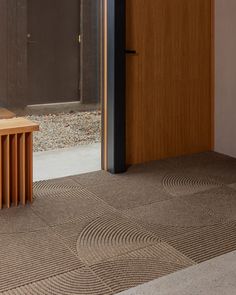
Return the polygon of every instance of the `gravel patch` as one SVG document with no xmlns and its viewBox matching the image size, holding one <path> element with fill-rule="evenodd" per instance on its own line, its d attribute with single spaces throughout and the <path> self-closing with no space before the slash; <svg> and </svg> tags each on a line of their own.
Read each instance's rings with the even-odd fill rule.
<svg viewBox="0 0 236 295">
<path fill-rule="evenodd" d="M 96 143 L 101 141 L 101 111 L 96 111 L 94 112 L 75 112 L 54 114 L 44 115 L 34 115 L 26 116 L 26 118 L 40 125 L 40 131 L 34 133 L 34 152 L 54 150 L 78 146 L 79 145 L 84 145 Z"/>
</svg>

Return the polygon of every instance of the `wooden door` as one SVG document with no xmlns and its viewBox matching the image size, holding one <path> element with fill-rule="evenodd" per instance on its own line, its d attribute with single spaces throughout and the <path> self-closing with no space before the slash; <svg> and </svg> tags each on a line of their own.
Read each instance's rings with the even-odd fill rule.
<svg viewBox="0 0 236 295">
<path fill-rule="evenodd" d="M 126 17 L 127 34 L 126 45 L 127 49 L 136 50 L 138 54 L 127 54 L 126 63 L 127 70 L 126 93 L 126 108 L 127 164 L 132 164 L 209 150 L 212 148 L 212 69 L 212 0 L 126 0 Z"/>
<path fill-rule="evenodd" d="M 74 101 L 79 100 L 79 43 L 78 39 L 79 31 L 79 0 L 28 0 L 28 85 L 29 91 L 28 100 L 28 104 L 51 103 Z"/>
</svg>

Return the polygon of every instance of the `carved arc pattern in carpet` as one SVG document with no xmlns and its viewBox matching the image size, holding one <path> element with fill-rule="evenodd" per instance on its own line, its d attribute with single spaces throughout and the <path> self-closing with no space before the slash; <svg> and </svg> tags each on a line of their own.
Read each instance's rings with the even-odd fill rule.
<svg viewBox="0 0 236 295">
<path fill-rule="evenodd" d="M 35 183 L 35 197 L 32 206 L 2 210 L 0 216 L 0 295 L 112 295 L 124 290 L 229 252 L 236 250 L 236 186 L 231 184 L 236 182 L 236 160 L 208 154 L 195 157 L 195 162 L 188 158 L 168 160 L 164 173 L 160 172 L 160 165 L 145 164 L 138 167 L 139 174 L 131 169 L 122 178 L 122 183 L 103 172 Z M 140 195 L 136 190 L 141 174 L 144 185 L 158 187 L 158 190 L 151 191 L 152 197 L 148 199 L 149 189 Z M 122 190 L 122 194 L 107 194 L 106 198 L 95 192 L 98 184 L 106 184 L 106 190 L 116 192 Z M 159 198 L 162 193 L 161 183 L 168 192 L 168 198 Z M 123 202 L 120 211 L 116 208 L 118 202 Z M 120 190 L 123 183 L 128 189 Z M 135 191 L 130 200 L 129 193 Z"/>
<path fill-rule="evenodd" d="M 77 246 L 77 250 L 79 257 L 84 263 L 91 264 L 117 256 L 131 251 L 140 248 L 159 242 L 161 240 L 156 235 L 152 234 L 138 225 L 133 223 L 132 221 L 118 214 L 110 214 L 99 217 L 88 224 L 78 237 Z"/>
<path fill-rule="evenodd" d="M 82 189 L 82 186 L 72 180 L 68 179 L 64 180 L 57 180 L 43 181 L 39 181 L 34 183 L 34 197 L 44 197 L 46 193 L 52 194 L 64 192 L 69 191 L 75 189 Z"/>
<path fill-rule="evenodd" d="M 1 293 L 1 295 L 34 295 L 38 294 L 43 295 L 105 295 L 109 295 L 113 294 L 110 288 L 103 283 L 93 274 L 93 272 L 86 268 L 78 269 L 55 276 L 42 280 L 23 286 Z"/>
<path fill-rule="evenodd" d="M 221 186 L 222 184 L 214 180 L 209 177 L 194 176 L 190 176 L 186 174 L 169 174 L 164 177 L 162 183 L 165 190 L 165 191 L 174 196 L 177 196 L 190 194 L 202 191 L 216 187 Z"/>
<path fill-rule="evenodd" d="M 106 261 L 102 261 L 99 263 L 94 264 L 90 266 L 93 271 L 104 280 L 106 284 L 110 286 L 116 293 L 156 278 L 163 276 L 194 264 L 192 260 L 188 258 L 169 245 L 161 242 L 154 245 L 139 249 L 113 258 Z"/>
</svg>

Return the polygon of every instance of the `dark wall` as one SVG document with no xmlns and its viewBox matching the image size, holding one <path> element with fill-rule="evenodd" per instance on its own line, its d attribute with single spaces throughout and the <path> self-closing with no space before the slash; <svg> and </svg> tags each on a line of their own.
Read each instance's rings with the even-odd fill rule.
<svg viewBox="0 0 236 295">
<path fill-rule="evenodd" d="M 27 80 L 27 55 L 26 36 L 27 32 L 26 13 L 26 6 L 27 0 L 1 0 L 0 3 L 0 71 L 0 105 L 8 107 L 12 106 L 13 107 L 18 106 L 25 103 L 26 98 Z"/>
<path fill-rule="evenodd" d="M 101 0 L 81 0 L 81 35 L 82 39 L 81 46 L 81 101 L 85 103 L 98 103 L 100 99 L 100 34 L 100 12 Z"/>
<path fill-rule="evenodd" d="M 0 3 L 0 107 L 6 105 L 7 101 L 7 28 L 7 17 L 6 13 L 7 9 L 7 1 L 9 0 L 1 0 Z"/>
<path fill-rule="evenodd" d="M 0 106 L 13 107 L 23 106 L 31 103 L 27 97 L 27 74 L 28 70 L 27 59 L 27 0 L 0 0 Z M 80 84 L 81 102 L 86 103 L 98 103 L 100 100 L 100 38 L 100 10 L 101 0 L 81 0 L 81 21 L 80 28 L 82 37 L 80 63 Z"/>
</svg>

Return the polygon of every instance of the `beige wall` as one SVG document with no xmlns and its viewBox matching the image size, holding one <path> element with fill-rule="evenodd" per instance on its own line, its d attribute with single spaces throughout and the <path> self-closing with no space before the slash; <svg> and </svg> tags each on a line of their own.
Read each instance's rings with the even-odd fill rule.
<svg viewBox="0 0 236 295">
<path fill-rule="evenodd" d="M 236 0 L 215 0 L 216 18 L 216 69 L 216 90 L 215 113 L 215 150 L 222 153 L 236 157 Z"/>
</svg>

